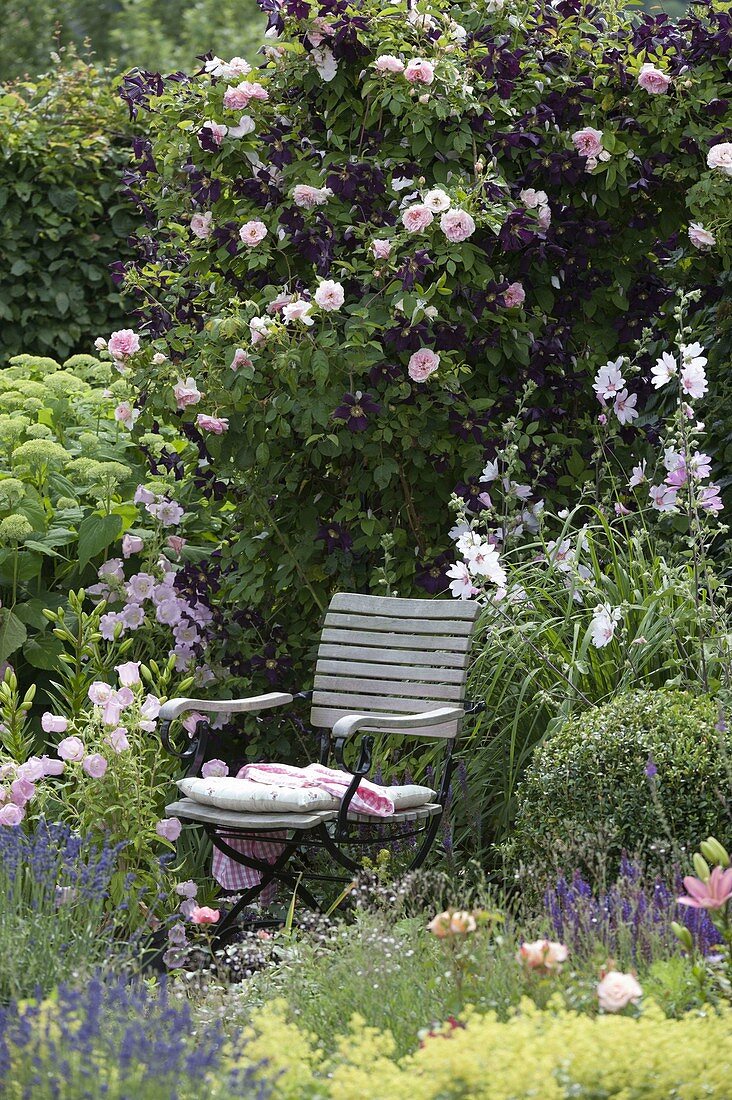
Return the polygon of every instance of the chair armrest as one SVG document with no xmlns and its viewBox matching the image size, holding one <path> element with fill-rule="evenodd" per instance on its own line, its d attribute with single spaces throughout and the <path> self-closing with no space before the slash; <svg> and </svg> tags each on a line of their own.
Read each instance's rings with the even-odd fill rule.
<svg viewBox="0 0 732 1100">
<path fill-rule="evenodd" d="M 360 729 L 367 728 L 398 732 L 402 730 L 417 728 L 427 728 L 464 717 L 465 711 L 460 707 L 442 707 L 435 710 L 405 715 L 347 715 L 337 720 L 331 732 L 332 739 L 340 739 L 349 737 Z"/>
<path fill-rule="evenodd" d="M 170 722 L 187 712 L 194 711 L 199 711 L 203 713 L 220 712 L 237 713 L 252 713 L 271 708 L 292 703 L 294 696 L 288 693 L 274 692 L 263 695 L 231 700 L 207 700 L 192 698 L 173 698 L 162 705 L 159 716 L 161 722 Z"/>
</svg>

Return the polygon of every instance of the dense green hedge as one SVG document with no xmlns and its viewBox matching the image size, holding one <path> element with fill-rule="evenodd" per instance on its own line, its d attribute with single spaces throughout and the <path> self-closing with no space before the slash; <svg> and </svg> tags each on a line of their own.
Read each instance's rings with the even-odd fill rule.
<svg viewBox="0 0 732 1100">
<path fill-rule="evenodd" d="M 3 359 L 22 352 L 50 354 L 62 359 L 75 351 L 87 351 L 95 335 L 120 323 L 125 311 L 109 272 L 110 264 L 127 257 L 127 240 L 134 227 L 135 214 L 129 202 L 120 194 L 122 168 L 129 154 L 131 132 L 109 71 L 72 59 L 55 71 L 32 82 L 17 82 L 0 90 L 0 229 L 0 355 Z"/>
</svg>

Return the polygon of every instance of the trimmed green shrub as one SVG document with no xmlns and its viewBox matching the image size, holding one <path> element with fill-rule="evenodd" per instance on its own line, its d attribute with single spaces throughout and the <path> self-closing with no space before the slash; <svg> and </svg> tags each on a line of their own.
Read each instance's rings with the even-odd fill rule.
<svg viewBox="0 0 732 1100">
<path fill-rule="evenodd" d="M 717 730 L 717 709 L 711 698 L 674 690 L 642 691 L 620 695 L 608 703 L 570 719 L 538 749 L 518 789 L 516 821 L 511 839 L 503 848 L 511 859 L 530 866 L 551 869 L 565 862 L 569 852 L 579 864 L 596 868 L 599 861 L 615 868 L 623 850 L 642 854 L 649 864 L 658 864 L 694 850 L 700 839 L 713 834 L 723 839 L 730 835 L 730 733 Z"/>
<path fill-rule="evenodd" d="M 132 133 L 109 71 L 70 57 L 56 70 L 33 81 L 17 82 L 0 90 L 0 131 L 4 134 L 0 155 L 0 224 L 2 231 L 0 274 L 0 356 L 6 358 L 26 350 L 63 359 L 74 351 L 87 351 L 97 334 L 120 325 L 124 315 L 122 300 L 111 279 L 109 265 L 128 256 L 127 242 L 136 221 L 130 201 L 120 195 L 122 167 L 127 158 Z"/>
</svg>

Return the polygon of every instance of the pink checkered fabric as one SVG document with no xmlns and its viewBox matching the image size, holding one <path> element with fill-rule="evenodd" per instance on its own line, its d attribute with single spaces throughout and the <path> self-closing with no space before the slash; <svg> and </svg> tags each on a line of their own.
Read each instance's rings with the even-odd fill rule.
<svg viewBox="0 0 732 1100">
<path fill-rule="evenodd" d="M 299 768 L 284 764 L 264 764 L 247 764 L 237 773 L 237 777 L 268 785 L 294 787 L 316 787 L 340 799 L 345 795 L 352 778 L 349 774 L 317 764 Z M 261 872 L 237 863 L 214 847 L 212 873 L 214 878 L 224 889 L 243 892 L 261 881 Z M 259 835 L 268 839 L 227 838 L 227 843 L 236 851 L 273 864 L 281 854 L 287 834 L 282 830 Z M 386 817 L 394 813 L 394 804 L 387 792 L 388 788 L 380 787 L 362 779 L 351 803 L 354 812 L 379 817 Z M 277 886 L 271 882 L 257 899 L 263 904 L 269 904 Z"/>
</svg>

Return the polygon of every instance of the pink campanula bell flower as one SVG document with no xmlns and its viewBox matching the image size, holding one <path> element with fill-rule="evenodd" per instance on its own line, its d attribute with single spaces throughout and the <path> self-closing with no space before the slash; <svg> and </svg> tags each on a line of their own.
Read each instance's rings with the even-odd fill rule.
<svg viewBox="0 0 732 1100">
<path fill-rule="evenodd" d="M 176 817 L 160 819 L 156 826 L 156 831 L 157 835 L 171 842 L 175 842 L 181 834 L 182 826 L 180 820 Z"/>
</svg>

